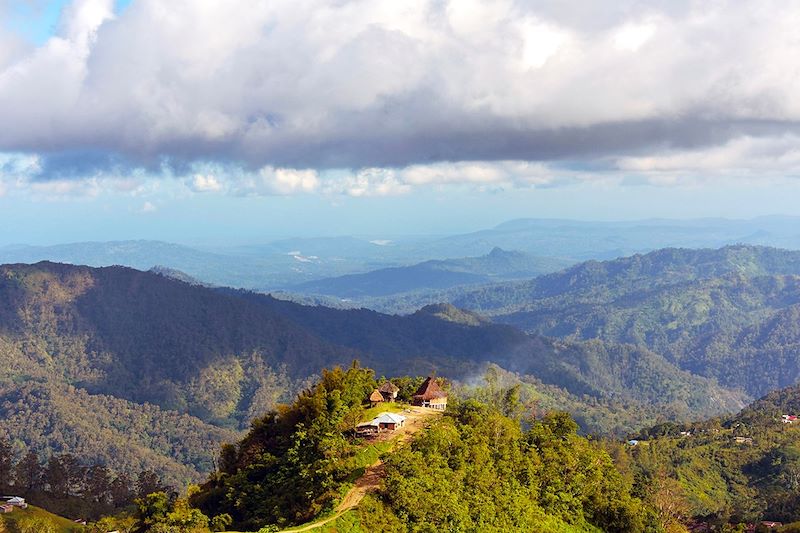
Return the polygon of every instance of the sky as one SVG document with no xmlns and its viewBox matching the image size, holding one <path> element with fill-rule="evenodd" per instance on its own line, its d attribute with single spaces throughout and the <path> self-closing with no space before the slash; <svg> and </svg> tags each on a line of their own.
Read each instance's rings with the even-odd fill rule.
<svg viewBox="0 0 800 533">
<path fill-rule="evenodd" d="M 472 231 L 520 217 L 596 220 L 713 217 L 744 218 L 774 214 L 800 215 L 800 38 L 800 4 L 783 0 L 621 0 L 612 3 L 583 0 L 407 0 L 169 0 L 0 0 L 0 244 L 147 238 L 196 243 L 261 242 L 286 236 L 439 234 Z"/>
</svg>

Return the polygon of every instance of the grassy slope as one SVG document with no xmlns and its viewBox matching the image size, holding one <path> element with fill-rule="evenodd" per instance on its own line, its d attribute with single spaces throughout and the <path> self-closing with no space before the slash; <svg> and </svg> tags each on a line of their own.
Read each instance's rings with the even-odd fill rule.
<svg viewBox="0 0 800 533">
<path fill-rule="evenodd" d="M 51 513 L 43 509 L 33 506 L 29 506 L 26 510 L 19 509 L 15 509 L 12 513 L 0 515 L 0 520 L 8 525 L 14 524 L 21 518 L 25 516 L 34 516 L 47 519 L 54 523 L 59 533 L 66 533 L 81 532 L 85 530 L 83 526 L 74 523 L 70 520 Z"/>
</svg>

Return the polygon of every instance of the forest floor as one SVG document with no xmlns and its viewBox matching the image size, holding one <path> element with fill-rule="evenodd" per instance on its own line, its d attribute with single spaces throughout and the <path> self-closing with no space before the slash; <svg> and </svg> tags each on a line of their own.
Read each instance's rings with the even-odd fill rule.
<svg viewBox="0 0 800 533">
<path fill-rule="evenodd" d="M 364 474 L 357 479 L 354 485 L 345 495 L 333 514 L 321 520 L 297 527 L 286 529 L 282 533 L 296 533 L 316 529 L 336 520 L 343 514 L 356 508 L 367 493 L 378 490 L 385 475 L 385 466 L 382 460 L 378 460 L 366 468 Z M 384 432 L 375 440 L 383 440 L 392 439 L 393 447 L 410 440 L 413 435 L 425 428 L 432 417 L 440 416 L 442 412 L 437 410 L 419 407 L 411 407 L 399 413 L 406 417 L 405 425 L 392 432 Z"/>
</svg>

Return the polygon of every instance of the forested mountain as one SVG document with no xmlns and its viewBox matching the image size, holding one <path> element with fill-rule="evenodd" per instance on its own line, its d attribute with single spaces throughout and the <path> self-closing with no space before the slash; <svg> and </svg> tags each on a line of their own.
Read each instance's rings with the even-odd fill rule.
<svg viewBox="0 0 800 533">
<path fill-rule="evenodd" d="M 628 431 L 654 422 L 658 410 L 682 419 L 728 412 L 740 407 L 743 397 L 679 369 L 648 349 L 602 342 L 564 342 L 528 335 L 511 326 L 493 324 L 478 316 L 447 305 L 430 306 L 410 316 L 390 316 L 366 310 L 342 310 L 303 306 L 250 292 L 209 288 L 123 267 L 94 268 L 50 263 L 0 266 L 0 357 L 6 370 L 0 415 L 12 422 L 3 427 L 11 439 L 44 455 L 78 449 L 96 459 L 107 458 L 116 469 L 132 469 L 134 464 L 157 469 L 174 482 L 189 472 L 206 471 L 211 461 L 208 445 L 231 437 L 230 431 L 246 427 L 253 417 L 291 398 L 319 368 L 358 359 L 387 375 L 425 374 L 433 370 L 455 378 L 469 379 L 491 361 L 542 385 L 540 392 L 559 406 L 587 414 L 584 429 L 591 432 Z M 114 459 L 110 452 L 125 433 L 152 424 L 154 436 L 132 447 L 134 458 Z M 627 415 L 614 419 L 598 416 L 612 405 L 622 406 Z M 42 420 L 31 432 L 23 420 Z M 200 440 L 187 437 L 189 432 L 205 436 Z M 116 417 L 108 412 L 127 412 Z"/>
<path fill-rule="evenodd" d="M 742 389 L 754 396 L 794 383 L 800 378 L 800 331 L 795 320 L 800 302 L 800 252 L 740 245 L 713 250 L 668 249 L 605 262 L 589 261 L 557 273 L 541 276 L 530 281 L 498 284 L 467 290 L 455 290 L 437 295 L 443 300 L 533 333 L 570 340 L 598 339 L 605 342 L 634 344 L 654 351 L 682 369 L 717 380 L 726 387 Z"/>
<path fill-rule="evenodd" d="M 429 426 L 387 458 L 382 489 L 376 497 L 367 497 L 359 507 L 360 531 L 408 532 L 413 531 L 547 531 L 569 533 L 607 531 L 642 531 L 657 524 L 656 510 L 630 494 L 631 484 L 621 476 L 606 453 L 597 444 L 575 434 L 576 425 L 567 415 L 554 413 L 523 431 L 513 413 L 470 399 L 453 407 L 444 416 L 428 421 Z M 367 445 L 349 431 L 363 412 L 364 395 L 376 385 L 371 370 L 354 366 L 323 371 L 321 380 L 301 394 L 292 405 L 257 420 L 248 434 L 238 443 L 224 448 L 220 468 L 191 500 L 208 516 L 224 513 L 232 517 L 235 528 L 250 529 L 273 525 L 282 527 L 307 521 L 334 505 L 348 482 L 360 475 L 358 455 Z M 507 411 L 514 411 L 517 403 L 508 400 Z"/>
<path fill-rule="evenodd" d="M 800 471 L 799 422 L 786 423 L 782 421 L 782 415 L 795 415 L 800 407 L 800 385 L 769 393 L 735 415 L 689 424 L 662 424 L 640 433 L 638 443 L 623 453 L 619 448 L 615 454 L 624 472 L 635 480 L 635 494 L 651 493 L 679 519 L 687 523 L 691 519 L 719 527 L 728 523 L 757 523 L 763 520 L 786 522 L 800 522 L 800 496 L 798 492 L 798 475 Z"/>
<path fill-rule="evenodd" d="M 562 269 L 573 261 L 538 257 L 515 251 L 506 251 L 499 248 L 495 248 L 485 256 L 456 259 L 432 260 L 413 265 L 381 269 L 359 274 L 352 274 L 339 277 L 317 280 L 286 288 L 291 292 L 333 296 L 341 298 L 384 296 L 399 293 L 429 289 L 442 289 L 456 286 L 488 283 L 493 281 L 528 278 Z"/>
</svg>

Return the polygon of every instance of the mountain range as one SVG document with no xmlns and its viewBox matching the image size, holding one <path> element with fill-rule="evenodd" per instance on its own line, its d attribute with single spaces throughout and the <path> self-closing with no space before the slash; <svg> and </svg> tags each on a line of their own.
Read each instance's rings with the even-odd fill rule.
<svg viewBox="0 0 800 533">
<path fill-rule="evenodd" d="M 386 268 L 363 273 L 322 279 L 288 287 L 286 291 L 297 293 L 330 296 L 346 299 L 365 297 L 378 297 L 415 291 L 443 289 L 466 285 L 478 285 L 503 280 L 524 279 L 559 270 L 571 264 L 571 260 L 542 257 L 536 257 L 519 251 L 506 251 L 496 247 L 484 256 L 454 259 L 432 260 L 412 265 Z"/>
<path fill-rule="evenodd" d="M 0 358 L 6 371 L 0 382 L 0 414 L 6 422 L 0 429 L 20 453 L 27 447 L 46 457 L 53 453 L 78 452 L 88 461 L 106 463 L 116 471 L 152 468 L 175 487 L 196 479 L 211 468 L 220 443 L 231 440 L 256 416 L 289 399 L 308 384 L 307 379 L 322 368 L 358 359 L 386 375 L 418 375 L 436 371 L 452 379 L 469 380 L 491 362 L 528 377 L 551 406 L 582 413 L 586 431 L 623 433 L 653 423 L 663 415 L 682 420 L 737 410 L 748 397 L 681 369 L 647 348 L 601 341 L 562 341 L 525 333 L 513 326 L 491 323 L 484 318 L 448 305 L 431 305 L 407 316 L 387 315 L 368 310 L 343 310 L 304 306 L 248 291 L 207 287 L 125 267 L 94 268 L 45 262 L 0 266 Z M 116 453 L 129 434 L 136 435 L 125 454 Z"/>
<path fill-rule="evenodd" d="M 499 322 L 513 325 L 528 332 L 571 340 L 597 339 L 614 343 L 630 343 L 653 350 L 684 370 L 716 380 L 722 385 L 759 396 L 770 390 L 794 384 L 800 377 L 800 330 L 796 324 L 800 311 L 800 252 L 741 245 L 705 250 L 667 249 L 606 262 L 588 262 L 525 282 L 492 285 L 448 295 L 445 299 L 460 307 L 477 311 Z"/>
<path fill-rule="evenodd" d="M 462 278 L 466 283 L 485 282 L 485 275 L 505 280 L 518 275 L 530 276 L 557 270 L 570 264 L 591 259 L 606 260 L 668 247 L 715 248 L 732 244 L 750 244 L 800 249 L 799 219 L 788 217 L 762 217 L 748 220 L 708 219 L 680 220 L 648 220 L 617 222 L 523 219 L 506 222 L 491 228 L 465 234 L 416 236 L 347 236 L 283 239 L 262 244 L 213 246 L 191 246 L 155 241 L 82 242 L 44 246 L 18 245 L 0 246 L 0 263 L 32 263 L 44 260 L 101 267 L 119 265 L 145 270 L 158 266 L 179 270 L 203 283 L 264 291 L 287 290 L 312 281 L 383 270 L 377 277 L 400 290 L 425 290 L 430 281 L 419 286 L 409 282 L 409 271 L 385 272 L 387 268 L 416 266 L 424 280 L 443 270 L 477 275 Z M 516 272 L 487 271 L 474 263 L 497 247 L 531 256 L 529 263 Z M 430 260 L 461 260 L 453 264 L 418 266 Z M 449 286 L 459 279 L 447 273 L 445 284 L 433 284 L 434 288 Z M 370 288 L 367 278 L 354 280 Z M 362 287 L 357 294 L 371 294 Z"/>
</svg>

